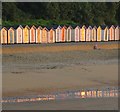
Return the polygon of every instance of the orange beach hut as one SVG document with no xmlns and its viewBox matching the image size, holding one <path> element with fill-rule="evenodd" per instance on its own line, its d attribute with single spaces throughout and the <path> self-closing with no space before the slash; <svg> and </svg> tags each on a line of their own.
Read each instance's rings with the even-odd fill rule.
<svg viewBox="0 0 120 112">
<path fill-rule="evenodd" d="M 112 25 L 109 29 L 109 39 L 110 41 L 115 40 L 115 27 Z"/>
<path fill-rule="evenodd" d="M 67 27 L 65 26 L 63 26 L 61 30 L 61 36 L 60 41 L 63 42 L 67 41 Z"/>
<path fill-rule="evenodd" d="M 42 27 L 40 25 L 36 30 L 36 43 L 41 43 L 42 31 Z"/>
<path fill-rule="evenodd" d="M 48 31 L 49 31 L 45 26 L 42 30 L 42 34 L 41 43 L 48 43 Z"/>
<path fill-rule="evenodd" d="M 5 27 L 2 28 L 0 34 L 1 32 L 0 36 L 1 38 L 0 41 L 1 39 L 1 44 L 7 44 L 7 36 L 8 36 L 7 32 L 7 28 Z"/>
<path fill-rule="evenodd" d="M 30 29 L 30 43 L 35 43 L 36 41 L 36 27 L 33 25 Z"/>
</svg>

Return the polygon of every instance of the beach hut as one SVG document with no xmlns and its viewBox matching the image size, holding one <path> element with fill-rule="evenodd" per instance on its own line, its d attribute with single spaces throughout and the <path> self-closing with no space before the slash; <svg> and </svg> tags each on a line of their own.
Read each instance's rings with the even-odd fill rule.
<svg viewBox="0 0 120 112">
<path fill-rule="evenodd" d="M 86 41 L 92 41 L 92 27 L 90 25 L 88 28 L 87 26 L 86 33 Z"/>
<path fill-rule="evenodd" d="M 27 24 L 23 29 L 23 43 L 29 43 L 30 41 L 30 28 Z"/>
<path fill-rule="evenodd" d="M 12 27 L 11 26 L 8 30 L 8 44 L 14 44 L 16 41 L 15 33 L 15 29 Z"/>
<path fill-rule="evenodd" d="M 49 34 L 48 39 L 48 43 L 55 43 L 55 32 L 54 28 L 51 28 L 49 31 L 49 32 L 48 36 Z"/>
<path fill-rule="evenodd" d="M 115 31 L 115 40 L 120 40 L 120 30 L 119 26 L 116 26 Z"/>
<path fill-rule="evenodd" d="M 75 31 L 75 42 L 79 42 L 80 34 L 80 27 L 78 26 L 76 26 Z"/>
<path fill-rule="evenodd" d="M 95 25 L 92 29 L 92 41 L 96 41 L 97 39 L 97 27 Z"/>
<path fill-rule="evenodd" d="M 102 25 L 101 28 L 101 41 L 104 41 L 104 35 L 105 27 L 107 26 Z"/>
<path fill-rule="evenodd" d="M 16 30 L 16 43 L 23 43 L 23 27 L 21 25 L 17 27 Z"/>
<path fill-rule="evenodd" d="M 7 28 L 5 27 L 4 26 L 1 30 L 0 34 L 1 32 L 0 36 L 1 34 L 0 38 L 1 37 L 0 41 L 1 39 L 1 44 L 7 44 L 7 36 L 8 36 L 7 32 Z"/>
<path fill-rule="evenodd" d="M 60 42 L 61 33 L 61 29 L 62 29 L 60 25 L 56 28 L 56 42 Z"/>
<path fill-rule="evenodd" d="M 100 25 L 97 29 L 97 41 L 101 41 L 101 34 L 102 30 Z"/>
<path fill-rule="evenodd" d="M 104 32 L 103 39 L 101 40 L 105 41 L 108 41 L 109 31 L 109 30 L 107 26 L 104 28 Z"/>
<path fill-rule="evenodd" d="M 74 37 L 72 30 L 73 31 L 72 25 L 71 27 L 70 25 L 67 29 L 67 42 L 71 42 L 72 41 L 72 37 Z"/>
<path fill-rule="evenodd" d="M 36 27 L 33 25 L 30 29 L 30 43 L 36 43 Z"/>
<path fill-rule="evenodd" d="M 80 29 L 80 41 L 85 41 L 86 39 L 86 26 L 84 24 Z"/>
<path fill-rule="evenodd" d="M 41 43 L 48 43 L 48 31 L 49 31 L 45 26 L 42 30 L 42 34 Z"/>
<path fill-rule="evenodd" d="M 109 27 L 109 39 L 110 41 L 115 40 L 115 27 L 112 25 L 113 26 Z"/>
<path fill-rule="evenodd" d="M 43 28 L 40 26 L 36 29 L 36 43 L 41 43 L 42 31 Z"/>
<path fill-rule="evenodd" d="M 61 29 L 61 36 L 60 41 L 63 42 L 67 41 L 67 27 L 65 26 L 64 25 Z"/>
</svg>

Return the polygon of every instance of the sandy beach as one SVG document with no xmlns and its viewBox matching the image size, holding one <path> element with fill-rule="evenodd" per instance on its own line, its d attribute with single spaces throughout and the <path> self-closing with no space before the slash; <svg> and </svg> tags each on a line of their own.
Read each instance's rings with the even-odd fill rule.
<svg viewBox="0 0 120 112">
<path fill-rule="evenodd" d="M 118 44 L 110 44 L 104 45 L 104 43 L 103 42 L 104 47 L 100 45 L 99 44 L 100 49 L 94 50 L 93 49 L 93 44 L 87 45 L 82 44 L 80 48 L 80 44 L 76 45 L 72 45 L 71 49 L 69 45 L 59 46 L 52 46 L 48 49 L 49 46 L 43 46 L 33 45 L 31 46 L 25 45 L 21 47 L 17 46 L 10 47 L 8 46 L 3 47 L 2 50 L 3 54 L 2 55 L 2 68 L 3 76 L 2 74 L 3 84 L 3 97 L 31 95 L 34 94 L 47 94 L 49 93 L 70 90 L 77 90 L 81 88 L 97 87 L 97 88 L 101 87 L 110 86 L 118 86 L 118 47 L 117 49 Z M 109 107 L 113 104 L 112 103 L 113 99 L 111 100 L 110 98 L 111 104 L 106 107 L 104 105 L 103 109 Z M 13 108 L 9 105 L 5 106 L 5 105 L 2 107 L 7 108 Z M 84 104 L 84 108 L 80 107 L 77 109 L 85 109 L 86 106 Z M 116 102 L 116 107 L 111 107 L 112 109 L 117 108 L 117 104 Z M 52 106 L 48 106 L 47 110 L 48 109 L 52 108 L 53 110 Z M 96 101 L 93 101 L 93 105 L 97 102 L 98 98 Z M 63 106 L 63 110 L 64 109 L 68 108 L 65 106 Z M 73 105 L 73 109 L 78 108 Z M 16 104 L 16 108 L 20 108 L 21 107 L 17 107 L 18 105 Z M 75 104 L 79 104 L 77 100 Z M 89 105 L 90 101 L 86 101 Z M 41 109 L 45 107 L 41 105 Z M 92 106 L 87 109 L 92 109 Z M 57 108 L 56 106 L 56 109 L 60 109 L 59 107 Z M 46 52 L 43 50 L 45 48 Z M 71 105 L 70 103 L 71 106 L 73 101 L 72 100 Z M 104 98 L 102 101 L 104 102 Z M 90 47 L 87 46 L 92 46 Z M 24 105 L 23 108 L 24 110 Z M 33 108 L 34 110 L 34 105 Z"/>
</svg>

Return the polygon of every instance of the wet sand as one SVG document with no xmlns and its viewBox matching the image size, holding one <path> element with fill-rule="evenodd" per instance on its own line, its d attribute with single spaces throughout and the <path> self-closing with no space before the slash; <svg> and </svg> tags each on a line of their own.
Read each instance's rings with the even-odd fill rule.
<svg viewBox="0 0 120 112">
<path fill-rule="evenodd" d="M 66 100 L 50 101 L 37 102 L 27 103 L 19 103 L 3 104 L 3 109 L 6 110 L 14 110 L 12 109 L 17 110 L 118 110 L 118 99 L 116 98 L 101 98 L 93 99 L 95 98 L 91 98 L 89 99 L 80 99 Z"/>
<path fill-rule="evenodd" d="M 19 96 L 41 94 L 47 94 L 52 92 L 56 92 L 68 90 L 77 90 L 83 88 L 95 87 L 96 88 L 108 86 L 117 86 L 118 84 L 118 51 L 117 47 L 112 47 L 114 46 L 118 46 L 117 44 L 115 45 L 108 45 L 104 49 L 103 45 L 99 50 L 93 50 L 93 45 L 90 46 L 92 47 L 87 47 L 83 44 L 81 48 L 80 45 L 75 45 L 72 47 L 64 45 L 65 46 L 60 46 L 56 47 L 54 44 L 52 47 L 48 48 L 49 46 L 44 47 L 46 46 L 30 45 L 31 46 L 26 45 L 19 47 L 21 45 L 12 47 L 12 44 L 9 48 L 9 46 L 3 47 L 2 64 L 2 68 L 3 76 L 2 74 L 3 82 L 3 97 L 14 96 Z M 86 101 L 82 107 L 82 101 L 66 101 L 67 103 L 60 101 L 63 109 L 69 108 L 73 107 L 69 105 L 73 105 L 74 109 L 85 109 L 87 105 L 87 104 L 91 103 L 97 106 L 88 106 L 88 109 L 97 108 L 106 109 L 112 108 L 113 109 L 117 107 L 112 106 L 114 101 L 115 100 L 108 99 L 112 102 L 107 106 L 107 104 L 103 105 L 102 104 L 102 103 L 97 105 L 96 103 L 100 99 L 92 100 Z M 61 105 L 57 107 L 58 104 L 48 103 L 48 105 L 36 104 L 32 103 L 30 108 L 33 109 L 38 108 L 45 109 L 43 108 L 50 109 L 54 109 L 51 107 L 56 107 L 56 109 L 60 109 Z M 14 108 L 12 107 L 16 105 L 16 109 L 17 108 L 25 109 L 27 104 L 19 104 L 11 105 L 7 104 L 6 104 L 2 107 L 10 109 L 9 108 L 13 109 Z M 101 102 L 103 102 L 107 100 L 101 99 Z M 118 103 L 114 103 L 115 105 Z M 78 105 L 77 107 L 75 106 Z"/>
</svg>

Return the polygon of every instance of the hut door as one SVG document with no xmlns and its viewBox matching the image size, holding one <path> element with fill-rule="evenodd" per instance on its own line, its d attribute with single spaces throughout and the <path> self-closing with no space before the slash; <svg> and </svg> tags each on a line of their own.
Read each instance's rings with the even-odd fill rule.
<svg viewBox="0 0 120 112">
<path fill-rule="evenodd" d="M 11 30 L 10 32 L 10 43 L 14 42 L 13 41 L 13 34 Z"/>
<path fill-rule="evenodd" d="M 18 43 L 22 42 L 21 41 L 21 30 L 19 28 L 18 33 Z"/>
<path fill-rule="evenodd" d="M 3 31 L 3 43 L 5 43 L 5 31 Z"/>
<path fill-rule="evenodd" d="M 105 40 L 107 40 L 107 28 L 105 31 Z"/>
<path fill-rule="evenodd" d="M 31 37 L 33 39 L 31 39 L 33 43 L 34 39 L 34 33 L 33 28 L 31 32 Z"/>
<path fill-rule="evenodd" d="M 70 29 L 68 29 L 68 41 L 70 41 Z"/>
</svg>

